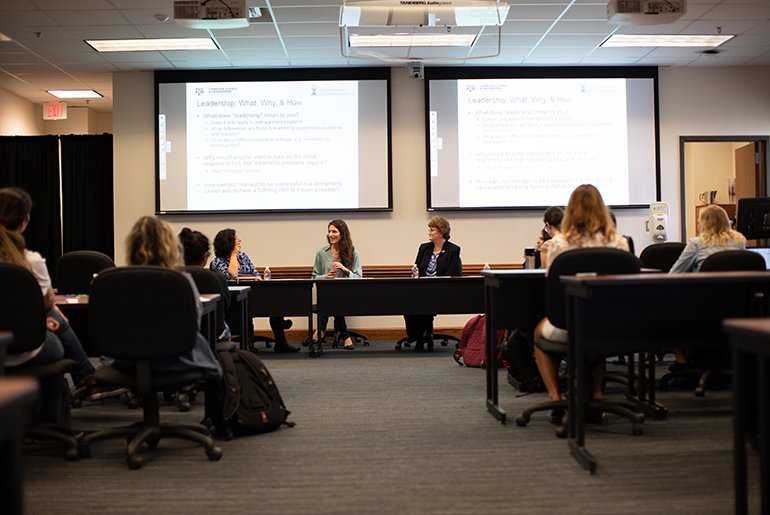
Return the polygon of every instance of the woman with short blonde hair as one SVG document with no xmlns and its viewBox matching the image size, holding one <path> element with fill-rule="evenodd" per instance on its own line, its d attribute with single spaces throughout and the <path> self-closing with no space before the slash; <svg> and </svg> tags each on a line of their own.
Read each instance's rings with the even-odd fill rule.
<svg viewBox="0 0 770 515">
<path fill-rule="evenodd" d="M 699 236 L 690 239 L 682 253 L 671 269 L 669 273 L 698 272 L 703 262 L 706 258 L 715 253 L 728 250 L 745 250 L 747 241 L 743 235 L 732 229 L 729 218 L 725 210 L 717 205 L 709 205 L 700 211 L 698 222 Z"/>
</svg>

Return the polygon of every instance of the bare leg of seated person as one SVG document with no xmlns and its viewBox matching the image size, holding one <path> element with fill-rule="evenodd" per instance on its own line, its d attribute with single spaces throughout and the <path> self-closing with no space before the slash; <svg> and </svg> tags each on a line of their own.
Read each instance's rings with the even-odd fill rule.
<svg viewBox="0 0 770 515">
<path fill-rule="evenodd" d="M 555 401 L 561 400 L 559 385 L 558 372 L 560 360 L 544 352 L 535 346 L 534 352 L 538 369 L 548 392 L 550 400 Z M 544 318 L 536 327 L 534 331 L 534 340 L 536 341 L 543 337 L 542 330 L 547 318 Z"/>
</svg>

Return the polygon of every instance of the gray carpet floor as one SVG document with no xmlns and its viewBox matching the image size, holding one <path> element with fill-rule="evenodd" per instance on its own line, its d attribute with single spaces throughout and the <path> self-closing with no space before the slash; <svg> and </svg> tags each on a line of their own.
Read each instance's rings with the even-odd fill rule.
<svg viewBox="0 0 770 515">
<path fill-rule="evenodd" d="M 304 351 L 287 356 L 262 349 L 260 355 L 272 373 L 297 426 L 272 433 L 219 442 L 225 454 L 219 462 L 209 462 L 202 449 L 184 441 L 162 440 L 156 452 L 146 452 L 144 468 L 132 472 L 125 464 L 125 440 L 114 439 L 94 443 L 90 458 L 68 463 L 59 447 L 25 452 L 25 501 L 27 514 L 313 514 L 584 514 L 605 512 L 629 515 L 654 513 L 715 514 L 733 513 L 732 395 L 729 390 L 708 392 L 705 398 L 696 398 L 691 391 L 673 390 L 659 393 L 659 400 L 671 410 L 667 421 L 646 420 L 643 436 L 632 436 L 628 422 L 609 414 L 602 425 L 588 426 L 587 446 L 600 463 L 596 475 L 588 475 L 570 455 L 565 441 L 554 437 L 554 426 L 537 413 L 527 427 L 517 427 L 513 420 L 527 406 L 547 399 L 545 394 L 519 396 L 500 371 L 500 405 L 508 412 L 509 424 L 502 425 L 485 411 L 485 371 L 458 366 L 452 358 L 452 346 L 421 355 L 409 349 L 394 352 L 394 342 L 374 342 L 355 350 L 329 349 L 321 359 L 309 359 Z M 141 413 L 115 400 L 87 404 L 72 411 L 73 428 L 87 431 L 139 421 Z M 161 404 L 161 421 L 199 421 L 203 414 L 203 400 L 200 395 L 189 412 L 180 414 L 172 404 Z M 752 484 L 752 508 L 757 509 L 758 484 Z M 759 470 L 756 455 L 750 452 L 750 470 Z M 607 395 L 621 394 L 620 387 L 609 388 Z"/>
</svg>

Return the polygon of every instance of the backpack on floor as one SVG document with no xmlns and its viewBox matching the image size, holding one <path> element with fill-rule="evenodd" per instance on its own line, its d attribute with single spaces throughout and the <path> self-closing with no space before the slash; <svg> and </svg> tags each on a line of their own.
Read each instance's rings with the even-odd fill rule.
<svg viewBox="0 0 770 515">
<path fill-rule="evenodd" d="M 461 365 L 486 368 L 486 319 L 485 315 L 477 315 L 468 321 L 462 331 L 461 338 L 453 357 Z M 496 342 L 497 346 L 497 360 L 498 366 L 502 365 L 500 348 L 500 344 L 504 336 L 504 330 L 498 330 Z"/>
<path fill-rule="evenodd" d="M 521 392 L 530 393 L 546 391 L 533 354 L 532 339 L 532 331 L 526 331 L 517 329 L 510 332 L 509 336 L 505 339 L 502 349 L 502 356 L 504 364 L 508 370 L 508 382 Z"/>
<path fill-rule="evenodd" d="M 234 344 L 226 342 L 230 345 L 221 345 L 216 353 L 223 370 L 223 379 L 207 381 L 205 400 L 208 414 L 217 433 L 229 439 L 234 436 L 249 435 L 267 432 L 277 429 L 283 424 L 293 427 L 295 423 L 285 422 L 289 414 L 273 379 L 263 362 L 253 353 L 236 348 Z"/>
</svg>

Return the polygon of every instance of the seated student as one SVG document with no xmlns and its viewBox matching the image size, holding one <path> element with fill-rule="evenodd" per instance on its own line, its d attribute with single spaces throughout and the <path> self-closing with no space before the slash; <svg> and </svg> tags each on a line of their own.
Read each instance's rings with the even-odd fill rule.
<svg viewBox="0 0 770 515">
<path fill-rule="evenodd" d="M 674 274 L 699 271 L 702 264 L 708 256 L 720 252 L 730 250 L 746 250 L 746 240 L 743 235 L 732 229 L 730 220 L 725 210 L 717 205 L 710 205 L 700 211 L 698 222 L 699 236 L 690 239 L 677 261 L 670 270 L 669 274 Z M 691 348 L 674 348 L 676 363 L 669 366 L 671 373 L 688 368 L 697 349 Z"/>
<path fill-rule="evenodd" d="M 184 227 L 179 235 L 179 239 L 182 245 L 184 262 L 186 266 L 205 268 L 210 254 L 210 244 L 208 239 L 203 233 Z M 230 304 L 230 293 L 225 276 L 218 271 L 212 271 L 220 281 L 220 294 L 226 310 Z M 230 341 L 232 335 L 229 327 L 226 322 L 222 321 L 222 327 L 217 328 L 217 342 Z"/>
<path fill-rule="evenodd" d="M 591 247 L 608 247 L 628 250 L 627 240 L 617 233 L 599 191 L 591 184 L 579 186 L 572 192 L 564 216 L 561 232 L 552 239 L 546 262 L 546 273 L 559 255 L 571 249 Z M 561 400 L 558 378 L 559 359 L 550 355 L 535 347 L 535 354 L 537 365 L 551 400 L 556 401 Z M 560 342 L 567 342 L 567 330 L 555 327 L 546 316 L 535 328 L 534 337 L 535 341 L 541 337 Z M 594 369 L 593 390 L 594 399 L 600 399 L 602 382 L 604 374 L 604 361 Z M 560 423 L 563 413 L 551 412 L 548 419 L 555 423 Z"/>
<path fill-rule="evenodd" d="M 0 260 L 17 264 L 30 270 L 40 286 L 47 311 L 46 327 L 48 331 L 44 342 L 36 350 L 20 355 L 7 356 L 5 363 L 9 366 L 49 363 L 64 358 L 72 359 L 78 363 L 78 368 L 70 373 L 73 382 L 76 386 L 87 385 L 87 394 L 91 400 L 120 395 L 128 389 L 97 385 L 92 377 L 94 370 L 78 338 L 69 324 L 67 319 L 55 305 L 52 285 L 45 260 L 39 253 L 26 249 L 23 234 L 29 224 L 32 205 L 31 197 L 24 191 L 18 188 L 10 187 L 0 189 Z M 43 421 L 58 422 L 63 382 L 59 377 L 47 381 L 43 386 L 38 405 L 38 415 Z"/>
<path fill-rule="evenodd" d="M 241 275 L 249 275 L 261 280 L 261 276 L 246 253 L 241 250 L 241 240 L 234 229 L 223 229 L 217 233 L 214 242 L 215 257 L 210 266 L 212 270 L 218 270 L 228 279 L 233 279 Z M 292 326 L 292 320 L 286 320 L 282 317 L 270 317 L 269 322 L 275 338 L 274 351 L 280 353 L 297 352 L 301 349 L 288 343 L 284 331 Z"/>
<path fill-rule="evenodd" d="M 181 246 L 170 225 L 153 217 L 144 216 L 134 224 L 126 239 L 126 262 L 131 265 L 157 266 L 174 269 L 181 265 Z M 178 371 L 192 369 L 204 369 L 207 379 L 219 379 L 222 375 L 222 369 L 206 338 L 198 332 L 196 345 L 190 352 L 180 357 L 154 361 L 151 365 L 151 370 L 162 371 Z M 199 329 L 203 310 L 198 290 L 190 274 L 185 274 L 191 284 L 198 313 L 198 321 Z M 133 368 L 133 362 L 129 360 L 115 360 L 105 356 L 104 361 L 117 368 Z M 156 316 L 163 316 L 159 312 Z"/>
<path fill-rule="evenodd" d="M 535 268 L 538 269 L 542 268 L 544 264 L 544 261 L 541 256 L 541 250 L 544 243 L 552 239 L 551 235 L 544 229 L 542 229 L 538 238 L 536 242 L 535 253 Z"/>
<path fill-rule="evenodd" d="M 327 238 L 328 244 L 320 248 L 316 253 L 312 275 L 312 278 L 327 277 L 347 277 L 362 278 L 362 267 L 359 254 L 353 245 L 352 239 L 347 225 L 343 220 L 337 219 L 330 222 L 327 228 Z M 354 350 L 354 345 L 350 337 L 344 317 L 334 315 L 334 330 L 339 333 L 344 341 L 344 348 L 348 350 Z M 329 317 L 319 317 L 317 334 L 323 339 Z M 315 334 L 312 339 L 317 339 Z"/>
<path fill-rule="evenodd" d="M 462 262 L 460 256 L 460 247 L 449 241 L 451 234 L 450 224 L 444 217 L 435 216 L 428 223 L 428 237 L 429 241 L 420 245 L 415 261 L 418 268 L 420 277 L 453 276 L 462 276 Z M 425 344 L 428 343 L 428 350 L 432 350 L 433 342 L 427 338 L 433 334 L 433 325 L 434 315 L 404 315 L 408 338 L 416 342 L 414 351 L 420 352 L 425 349 Z"/>
<path fill-rule="evenodd" d="M 540 252 L 539 252 L 541 264 L 543 267 L 547 259 L 547 254 L 552 244 L 552 238 L 561 233 L 561 226 L 564 214 L 563 209 L 557 206 L 553 206 L 548 208 L 544 214 L 543 221 L 545 226 L 543 230 L 550 236 L 540 247 Z"/>
</svg>

